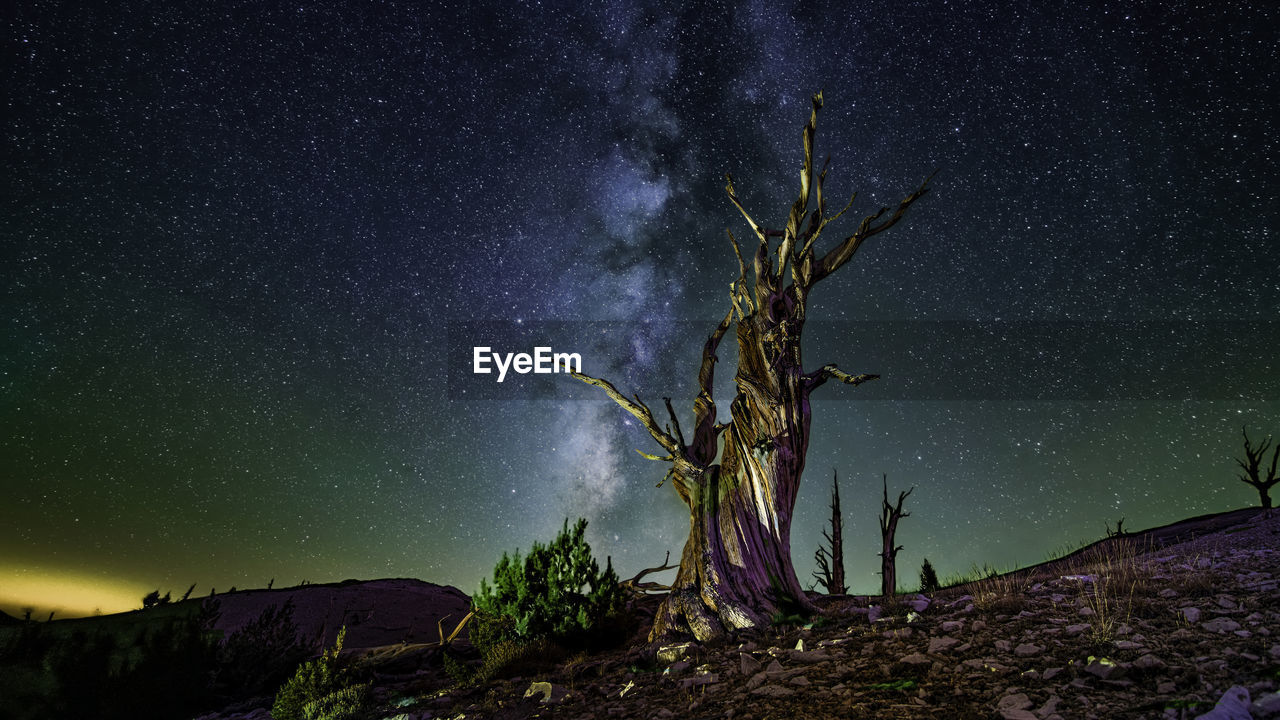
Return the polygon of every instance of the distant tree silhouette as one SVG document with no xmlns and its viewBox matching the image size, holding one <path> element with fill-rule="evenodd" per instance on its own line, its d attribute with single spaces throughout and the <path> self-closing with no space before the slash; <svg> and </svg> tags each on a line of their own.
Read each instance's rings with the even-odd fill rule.
<svg viewBox="0 0 1280 720">
<path fill-rule="evenodd" d="M 924 557 L 920 572 L 920 592 L 933 592 L 938 590 L 940 586 L 936 571 L 928 559 Z"/>
<path fill-rule="evenodd" d="M 1243 482 L 1253 487 L 1258 491 L 1262 508 L 1268 509 L 1272 508 L 1272 503 L 1269 493 L 1271 488 L 1280 480 L 1277 476 L 1277 463 L 1280 458 L 1280 444 L 1274 447 L 1269 468 L 1265 479 L 1261 475 L 1261 462 L 1272 443 L 1272 436 L 1267 436 L 1257 448 L 1253 447 L 1247 433 L 1247 429 L 1242 427 L 1245 449 L 1245 460 L 1236 457 L 1235 461 L 1244 472 L 1237 477 Z"/>
<path fill-rule="evenodd" d="M 180 602 L 188 599 L 196 586 L 196 583 L 193 583 L 182 596 Z"/>
<path fill-rule="evenodd" d="M 826 590 L 827 594 L 847 594 L 848 589 L 845 583 L 845 576 L 843 556 L 842 525 L 842 516 L 838 488 L 837 472 L 833 469 L 833 485 L 831 507 L 830 533 L 823 531 L 827 546 L 820 546 L 815 553 L 815 560 L 819 569 L 812 574 Z"/>
</svg>

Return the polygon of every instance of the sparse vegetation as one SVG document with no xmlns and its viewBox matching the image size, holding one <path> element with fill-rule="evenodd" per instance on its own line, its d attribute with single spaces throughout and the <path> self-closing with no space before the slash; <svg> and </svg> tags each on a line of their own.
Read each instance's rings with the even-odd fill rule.
<svg viewBox="0 0 1280 720">
<path fill-rule="evenodd" d="M 602 572 L 584 536 L 588 521 L 580 518 L 571 530 L 566 519 L 564 527 L 549 546 L 535 542 L 526 557 L 504 555 L 495 567 L 492 585 L 482 580 L 480 590 L 473 599 L 475 614 L 469 638 L 484 657 L 481 674 L 496 674 L 504 667 L 529 659 L 532 649 L 545 654 L 547 645 L 552 644 L 567 648 L 602 647 L 618 643 L 624 636 L 624 595 L 610 561 Z"/>
<path fill-rule="evenodd" d="M 345 720 L 358 717 L 368 709 L 369 684 L 357 682 L 349 668 L 342 665 L 339 659 L 346 633 L 345 626 L 338 633 L 334 646 L 317 658 L 302 664 L 295 673 L 277 692 L 271 713 L 274 720 Z"/>
</svg>

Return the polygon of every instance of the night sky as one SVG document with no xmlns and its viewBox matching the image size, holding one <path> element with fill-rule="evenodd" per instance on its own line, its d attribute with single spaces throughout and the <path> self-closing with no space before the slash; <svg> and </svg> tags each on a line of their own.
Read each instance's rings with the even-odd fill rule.
<svg viewBox="0 0 1280 720">
<path fill-rule="evenodd" d="M 881 473 L 893 492 L 916 485 L 899 530 L 899 576 L 912 583 L 924 555 L 945 575 L 979 564 L 1037 563 L 1056 547 L 1098 537 L 1121 516 L 1133 530 L 1256 503 L 1257 493 L 1234 478 L 1242 425 L 1256 438 L 1280 431 L 1280 237 L 1280 24 L 1270 3 L 1065 3 L 1032 12 L 1019 3 L 692 3 L 675 15 L 664 3 L 513 3 L 469 10 L 466 3 L 20 3 L 4 10 L 0 345 L 0 609 L 32 605 L 69 614 L 131 609 L 147 590 L 218 590 L 407 575 L 473 590 L 503 551 L 550 539 L 566 517 L 588 517 L 590 541 L 625 577 L 681 551 L 689 516 L 670 487 L 654 488 L 666 469 L 631 452 L 658 447 L 602 394 L 564 375 L 472 376 L 470 351 L 481 339 L 508 353 L 548 343 L 656 407 L 670 394 L 690 427 L 697 355 L 725 310 L 736 266 L 724 229 L 750 234 L 723 192 L 726 171 L 757 221 L 780 228 L 796 192 L 810 94 L 823 90 L 816 155 L 832 157 L 826 188 L 832 207 L 861 191 L 846 220 L 829 227 L 821 252 L 852 231 L 862 215 L 898 201 L 936 169 L 933 191 L 813 293 L 805 363 L 883 375 L 860 388 L 829 384 L 816 394 L 811 448 L 791 543 L 805 585 L 825 521 L 832 469 L 840 472 L 849 582 L 858 593 L 877 589 Z M 724 343 L 718 401 L 727 408 L 735 350 Z"/>
</svg>

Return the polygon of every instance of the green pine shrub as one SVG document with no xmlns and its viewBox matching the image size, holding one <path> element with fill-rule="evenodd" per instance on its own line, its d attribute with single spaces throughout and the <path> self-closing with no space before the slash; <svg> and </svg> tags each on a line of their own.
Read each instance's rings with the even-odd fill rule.
<svg viewBox="0 0 1280 720">
<path fill-rule="evenodd" d="M 938 590 L 940 586 L 938 577 L 935 570 L 929 560 L 926 557 L 923 561 L 920 572 L 920 593 L 934 592 Z"/>
<path fill-rule="evenodd" d="M 340 665 L 338 661 L 347 629 L 343 627 L 339 632 L 333 647 L 323 652 L 321 656 L 299 666 L 295 674 L 277 692 L 271 712 L 273 720 L 347 720 L 358 717 L 369 709 L 369 685 L 355 682 L 349 669 Z"/>
<path fill-rule="evenodd" d="M 550 646 L 593 649 L 617 644 L 626 634 L 623 592 L 609 559 L 603 572 L 584 537 L 587 521 L 580 518 L 571 530 L 566 519 L 563 528 L 549 546 L 535 542 L 527 556 L 504 554 L 494 569 L 493 585 L 483 580 L 474 601 L 475 616 L 471 624 L 470 639 L 485 660 L 480 674 L 492 677 L 503 668 L 547 652 Z"/>
</svg>

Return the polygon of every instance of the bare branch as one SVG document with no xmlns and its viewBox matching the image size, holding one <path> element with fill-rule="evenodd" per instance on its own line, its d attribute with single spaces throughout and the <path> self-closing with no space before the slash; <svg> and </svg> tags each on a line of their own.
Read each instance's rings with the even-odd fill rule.
<svg viewBox="0 0 1280 720">
<path fill-rule="evenodd" d="M 619 583 L 620 587 L 633 593 L 641 595 L 654 591 L 670 591 L 670 586 L 654 582 L 641 582 L 642 578 L 650 574 L 678 568 L 678 565 L 669 565 L 670 552 L 668 550 L 661 566 L 644 569 L 630 579 Z"/>
<path fill-rule="evenodd" d="M 874 224 L 884 213 L 888 212 L 889 208 L 882 208 L 877 212 L 864 218 L 857 231 L 826 254 L 815 266 L 809 284 L 815 284 L 836 270 L 851 258 L 866 239 L 886 230 L 898 222 L 913 203 L 928 192 L 928 184 L 936 174 L 931 175 L 912 193 L 905 198 L 890 217 L 880 224 Z"/>
<path fill-rule="evenodd" d="M 852 375 L 839 370 L 835 364 L 827 364 L 817 371 L 804 375 L 806 391 L 810 391 L 822 385 L 829 379 L 833 378 L 843 383 L 856 386 L 871 380 L 880 379 L 878 374 L 864 374 Z"/>
<path fill-rule="evenodd" d="M 812 107 L 810 119 L 803 130 L 804 155 L 801 176 L 801 187 L 799 195 L 792 206 L 784 232 L 783 239 L 778 248 L 778 281 L 782 281 L 785 274 L 787 265 L 800 233 L 800 225 L 807 211 L 811 183 L 813 174 L 812 159 L 813 142 L 816 129 L 817 114 L 823 103 L 822 93 L 820 92 L 812 96 Z"/>
<path fill-rule="evenodd" d="M 725 177 L 727 182 L 726 189 L 728 195 L 731 201 L 744 217 L 761 242 L 767 246 L 767 233 L 766 229 L 756 223 L 747 212 L 736 195 L 736 192 L 731 175 L 726 172 Z"/>
<path fill-rule="evenodd" d="M 663 397 L 664 403 L 672 420 L 672 424 L 674 429 L 675 437 L 682 448 L 686 448 L 687 444 L 683 435 L 679 422 L 678 417 L 672 405 L 671 397 Z"/>
<path fill-rule="evenodd" d="M 674 460 L 672 455 L 661 456 L 648 453 L 639 449 L 635 449 L 636 452 L 647 459 L 655 461 L 663 461 L 670 462 Z"/>
<path fill-rule="evenodd" d="M 566 369 L 569 374 L 585 383 L 601 388 L 619 405 L 637 419 L 657 442 L 671 454 L 673 460 L 678 461 L 683 457 L 684 449 L 679 442 L 659 426 L 649 408 L 636 395 L 635 400 L 627 398 L 610 381 L 593 377 L 571 369 L 566 365 Z"/>
</svg>

